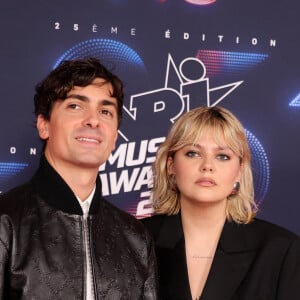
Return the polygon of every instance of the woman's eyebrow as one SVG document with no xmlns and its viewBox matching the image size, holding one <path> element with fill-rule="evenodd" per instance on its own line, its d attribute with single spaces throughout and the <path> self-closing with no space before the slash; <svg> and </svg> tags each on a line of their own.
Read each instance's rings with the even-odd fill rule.
<svg viewBox="0 0 300 300">
<path fill-rule="evenodd" d="M 226 146 L 215 146 L 217 147 L 213 147 L 217 150 L 228 150 L 232 151 L 230 147 Z M 200 149 L 204 148 L 204 147 L 197 143 L 189 143 L 191 144 L 187 144 L 186 146 L 190 146 Z"/>
</svg>

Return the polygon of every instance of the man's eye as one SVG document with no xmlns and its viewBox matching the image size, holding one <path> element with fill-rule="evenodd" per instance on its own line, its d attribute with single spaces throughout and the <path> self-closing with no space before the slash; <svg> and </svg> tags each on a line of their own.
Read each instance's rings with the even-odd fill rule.
<svg viewBox="0 0 300 300">
<path fill-rule="evenodd" d="M 220 160 L 225 160 L 223 161 L 228 160 L 231 158 L 227 155 L 225 154 L 219 154 L 218 156 L 217 154 L 217 158 Z"/>
<path fill-rule="evenodd" d="M 81 107 L 79 105 L 74 103 L 70 103 L 68 106 L 69 108 L 74 109 L 78 109 Z"/>
<path fill-rule="evenodd" d="M 102 109 L 104 110 L 101 110 L 101 114 L 109 116 L 113 116 L 113 113 L 110 111 L 106 109 Z"/>
</svg>

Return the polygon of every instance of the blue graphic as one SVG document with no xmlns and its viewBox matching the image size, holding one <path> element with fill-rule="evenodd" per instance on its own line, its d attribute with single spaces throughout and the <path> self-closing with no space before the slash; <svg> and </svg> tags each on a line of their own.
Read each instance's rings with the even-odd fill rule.
<svg viewBox="0 0 300 300">
<path fill-rule="evenodd" d="M 300 107 L 300 92 L 289 104 L 290 107 Z"/>
<path fill-rule="evenodd" d="M 245 129 L 252 156 L 252 168 L 254 180 L 255 196 L 256 203 L 259 205 L 263 200 L 267 192 L 269 186 L 270 176 L 270 171 L 268 159 L 263 147 L 256 137 L 252 133 Z"/>
<path fill-rule="evenodd" d="M 220 73 L 229 73 L 233 74 L 234 73 L 238 74 L 242 71 L 248 70 L 268 58 L 267 54 L 254 53 L 238 52 L 232 52 L 209 50 L 198 50 L 196 57 L 202 61 L 205 65 L 207 70 L 207 75 L 210 76 L 216 75 Z"/>
<path fill-rule="evenodd" d="M 24 168 L 28 167 L 28 164 L 26 163 L 19 163 L 11 162 L 13 163 L 5 162 L 1 162 L 0 165 L 0 179 L 1 181 L 9 178 L 24 170 Z"/>
<path fill-rule="evenodd" d="M 145 65 L 140 57 L 133 49 L 129 47 L 125 44 L 118 41 L 107 39 L 92 39 L 85 41 L 81 42 L 68 50 L 58 59 L 54 65 L 54 69 L 64 60 L 74 59 L 88 57 L 95 57 L 105 62 L 108 61 L 112 64 L 122 68 L 135 69 L 145 72 Z"/>
</svg>

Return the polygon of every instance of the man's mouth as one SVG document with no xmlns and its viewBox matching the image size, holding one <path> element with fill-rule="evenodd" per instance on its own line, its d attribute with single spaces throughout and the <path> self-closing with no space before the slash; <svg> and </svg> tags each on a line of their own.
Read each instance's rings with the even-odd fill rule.
<svg viewBox="0 0 300 300">
<path fill-rule="evenodd" d="M 99 144 L 101 142 L 97 139 L 84 137 L 80 137 L 76 139 L 78 140 L 78 141 L 91 143 L 95 143 Z"/>
</svg>

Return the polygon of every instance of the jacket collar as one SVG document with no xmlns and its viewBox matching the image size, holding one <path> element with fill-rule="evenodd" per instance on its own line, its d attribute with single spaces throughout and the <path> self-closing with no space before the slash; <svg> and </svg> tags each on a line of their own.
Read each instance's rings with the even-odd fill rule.
<svg viewBox="0 0 300 300">
<path fill-rule="evenodd" d="M 223 228 L 208 278 L 200 300 L 224 299 L 225 300 L 230 299 L 236 290 L 250 266 L 255 256 L 256 242 L 255 238 L 248 229 L 249 225 L 239 224 L 232 222 L 226 222 Z M 176 289 L 175 294 L 180 295 L 185 294 L 186 299 L 190 298 L 190 292 L 175 284 L 175 282 L 184 282 L 188 287 L 188 279 L 185 255 L 184 236 L 182 227 L 180 214 L 167 217 L 163 223 L 156 241 L 157 247 L 164 248 L 164 258 L 170 260 L 170 265 L 175 265 L 176 270 L 172 270 L 171 277 L 178 276 L 172 279 L 174 283 L 172 286 Z M 175 257 L 177 258 L 177 263 Z"/>
<path fill-rule="evenodd" d="M 183 237 L 183 232 L 181 220 L 181 216 L 182 215 L 179 214 L 175 215 L 171 215 L 165 218 L 156 241 L 158 247 L 167 248 L 173 249 L 177 244 Z"/>
<path fill-rule="evenodd" d="M 40 161 L 39 167 L 37 171 L 31 180 L 37 192 L 43 199 L 46 203 L 55 208 L 69 214 L 73 214 L 82 215 L 83 213 L 81 208 L 75 195 L 63 179 L 55 170 L 49 163 L 44 155 L 42 155 Z M 90 208 L 90 214 L 93 214 L 97 212 L 99 207 L 99 199 L 102 198 L 101 191 L 101 183 L 99 175 L 96 180 L 96 188 L 95 192 Z"/>
<path fill-rule="evenodd" d="M 160 266 L 159 271 L 160 283 L 167 292 L 168 296 L 168 299 L 192 299 L 189 285 L 186 261 L 184 236 L 182 226 L 180 213 L 177 215 L 165 216 L 156 239 L 157 258 Z"/>
<path fill-rule="evenodd" d="M 247 273 L 250 267 L 252 262 L 255 258 L 257 246 L 256 243 L 256 239 L 248 230 L 251 225 L 239 224 L 232 222 L 226 222 L 224 226 L 213 262 L 205 287 L 202 294 L 201 300 L 220 299 L 225 299 L 223 300 L 231 299 Z M 217 289 L 216 286 L 222 287 Z"/>
<path fill-rule="evenodd" d="M 251 224 L 239 224 L 232 222 L 226 221 L 223 228 L 217 248 L 221 251 L 228 253 L 232 253 L 255 250 L 257 246 L 253 241 L 255 238 L 247 228 Z M 168 248 L 174 248 L 180 239 L 184 237 L 180 214 L 168 216 L 163 222 L 159 233 L 156 241 L 158 246 Z"/>
</svg>

